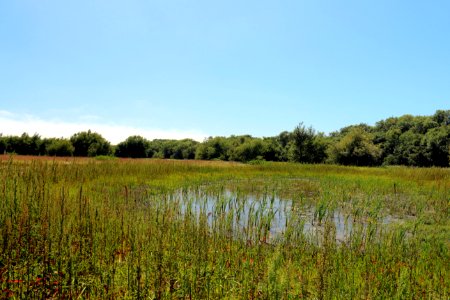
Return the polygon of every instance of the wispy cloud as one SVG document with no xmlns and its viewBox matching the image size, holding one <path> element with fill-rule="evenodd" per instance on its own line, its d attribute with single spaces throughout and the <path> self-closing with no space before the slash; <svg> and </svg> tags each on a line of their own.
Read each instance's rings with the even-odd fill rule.
<svg viewBox="0 0 450 300">
<path fill-rule="evenodd" d="M 4 135 L 20 135 L 25 132 L 31 135 L 36 133 L 44 137 L 63 137 L 67 138 L 77 132 L 90 130 L 97 132 L 112 143 L 116 144 L 124 140 L 131 135 L 139 135 L 151 140 L 154 139 L 177 139 L 190 138 L 199 141 L 201 141 L 208 135 L 202 132 L 194 130 L 190 130 L 145 128 L 136 128 L 136 127 L 110 123 L 100 123 L 98 118 L 94 116 L 83 117 L 80 122 L 67 122 L 59 120 L 45 120 L 32 115 L 21 115 L 0 109 L 0 133 Z"/>
<path fill-rule="evenodd" d="M 14 114 L 8 111 L 4 110 L 0 110 L 0 118 L 4 117 L 6 118 L 10 118 L 14 117 Z"/>
</svg>

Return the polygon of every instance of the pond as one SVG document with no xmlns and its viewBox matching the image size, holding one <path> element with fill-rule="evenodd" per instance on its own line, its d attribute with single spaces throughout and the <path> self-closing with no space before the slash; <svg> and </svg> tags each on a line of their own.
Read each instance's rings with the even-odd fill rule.
<svg viewBox="0 0 450 300">
<path fill-rule="evenodd" d="M 185 217 L 193 218 L 207 226 L 212 233 L 219 231 L 225 234 L 252 242 L 277 243 L 275 242 L 300 237 L 321 244 L 326 236 L 330 237 L 340 243 L 344 243 L 356 235 L 362 238 L 379 236 L 392 224 L 404 222 L 403 220 L 389 214 L 365 215 L 355 216 L 352 212 L 341 207 L 333 207 L 329 203 L 311 204 L 311 201 L 305 202 L 289 199 L 283 199 L 274 194 L 257 195 L 232 191 L 228 189 L 224 189 L 214 192 L 206 192 L 201 190 L 191 191 L 180 191 L 171 197 L 171 201 L 179 206 L 180 214 Z"/>
</svg>

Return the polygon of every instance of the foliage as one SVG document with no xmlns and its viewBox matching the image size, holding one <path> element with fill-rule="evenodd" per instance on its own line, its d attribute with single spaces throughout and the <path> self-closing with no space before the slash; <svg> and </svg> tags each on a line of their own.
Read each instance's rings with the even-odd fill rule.
<svg viewBox="0 0 450 300">
<path fill-rule="evenodd" d="M 144 138 L 140 136 L 129 136 L 125 141 L 118 144 L 115 149 L 115 156 L 120 157 L 143 158 L 147 157 L 147 153 L 149 146 L 149 141 Z"/>
<path fill-rule="evenodd" d="M 427 165 L 432 165 L 437 166 L 446 167 L 450 166 L 448 158 L 450 154 L 450 125 L 445 125 L 447 126 L 443 126 L 429 130 L 423 138 L 422 141 L 422 146 L 425 151 L 425 155 L 428 160 Z"/>
<path fill-rule="evenodd" d="M 319 163 L 324 161 L 326 157 L 326 145 L 323 140 L 321 135 L 317 135 L 315 131 L 312 127 L 306 128 L 301 122 L 294 130 L 291 136 L 291 141 L 287 144 L 290 145 L 289 160 L 291 161 L 307 163 Z"/>
<path fill-rule="evenodd" d="M 6 153 L 7 145 L 7 141 L 5 136 L 4 138 L 2 134 L 1 134 L 0 135 L 0 155 Z"/>
<path fill-rule="evenodd" d="M 283 150 L 282 146 L 278 143 L 277 137 L 267 137 L 262 139 L 263 147 L 263 149 L 262 158 L 267 161 L 285 161 L 284 156 Z"/>
<path fill-rule="evenodd" d="M 433 116 L 432 115 L 432 120 L 437 123 L 441 126 L 445 126 L 450 125 L 450 110 L 437 110 Z"/>
<path fill-rule="evenodd" d="M 148 157 L 168 159 L 194 159 L 195 157 L 196 148 L 199 143 L 191 139 L 175 140 L 155 139 L 149 143 L 148 152 Z"/>
<path fill-rule="evenodd" d="M 66 139 L 48 139 L 46 142 L 46 151 L 47 155 L 52 156 L 73 156 L 74 152 L 74 147 L 70 141 Z"/>
<path fill-rule="evenodd" d="M 73 135 L 70 140 L 75 149 L 73 154 L 76 156 L 84 156 L 84 157 L 88 156 L 90 157 L 102 155 L 109 155 L 112 151 L 110 143 L 99 134 L 95 132 L 93 132 L 89 131 L 80 132 Z"/>
<path fill-rule="evenodd" d="M 371 135 L 358 126 L 354 128 L 350 129 L 344 137 L 330 147 L 330 157 L 333 162 L 345 165 L 356 165 L 360 166 L 369 165 L 376 165 L 381 155 L 381 150 L 373 144 Z"/>
<path fill-rule="evenodd" d="M 215 160 L 213 159 L 225 160 L 225 161 L 229 159 L 229 155 L 228 153 L 230 148 L 230 144 L 228 140 L 224 137 L 210 137 L 207 139 L 197 147 L 195 158 L 202 160 Z"/>
<path fill-rule="evenodd" d="M 321 163 L 326 162 L 349 165 L 401 165 L 425 167 L 430 166 L 448 167 L 450 154 L 450 110 L 438 110 L 433 116 L 417 116 L 407 115 L 389 118 L 379 121 L 373 126 L 362 123 L 345 127 L 328 135 L 316 132 L 312 127 L 305 127 L 302 122 L 292 131 L 283 131 L 278 136 L 260 138 L 249 135 L 232 135 L 228 137 L 209 137 L 201 143 L 190 139 L 177 140 L 157 139 L 150 141 L 140 136 L 131 136 L 114 147 L 97 133 L 89 131 L 77 133 L 69 139 L 74 147 L 74 152 L 65 139 L 42 139 L 37 134 L 30 136 L 25 133 L 20 136 L 0 136 L 0 153 L 14 153 L 26 155 L 56 155 L 95 156 L 113 154 L 118 157 L 215 160 L 246 162 L 256 160 L 310 163 Z"/>
<path fill-rule="evenodd" d="M 278 159 L 274 161 L 288 161 L 289 159 L 289 151 L 291 143 L 290 143 L 292 139 L 292 133 L 291 133 L 287 131 L 282 131 L 279 135 L 275 137 L 276 142 L 278 145 Z"/>
<path fill-rule="evenodd" d="M 40 146 L 41 142 L 40 136 L 37 134 L 30 136 L 26 133 L 24 133 L 20 136 L 12 136 L 6 137 L 6 152 L 19 154 L 24 155 L 37 155 L 41 154 L 39 150 L 40 150 Z"/>
<path fill-rule="evenodd" d="M 233 150 L 230 155 L 229 160 L 246 162 L 257 159 L 262 159 L 263 155 L 265 151 L 263 141 L 260 139 L 254 139 L 250 138 L 233 148 Z"/>
<path fill-rule="evenodd" d="M 386 165 L 434 166 L 449 166 L 449 162 L 446 158 L 449 154 L 448 146 L 450 143 L 450 139 L 448 133 L 450 130 L 450 111 L 439 110 L 432 116 L 416 116 L 407 115 L 396 118 L 389 118 L 379 122 L 372 129 L 374 136 L 374 144 L 379 145 L 382 150 L 381 161 Z"/>
</svg>

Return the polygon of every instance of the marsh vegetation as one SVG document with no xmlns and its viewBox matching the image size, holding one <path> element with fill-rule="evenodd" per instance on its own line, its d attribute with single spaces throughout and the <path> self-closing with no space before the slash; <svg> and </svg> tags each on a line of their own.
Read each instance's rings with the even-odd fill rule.
<svg viewBox="0 0 450 300">
<path fill-rule="evenodd" d="M 398 167 L 370 168 L 282 163 L 239 164 L 239 163 L 160 160 L 32 159 L 25 161 L 11 157 L 0 162 L 0 275 L 1 297 L 28 298 L 49 298 L 224 299 L 288 299 L 293 298 L 336 299 L 448 299 L 450 291 L 450 219 L 450 170 L 437 168 L 422 169 Z"/>
</svg>

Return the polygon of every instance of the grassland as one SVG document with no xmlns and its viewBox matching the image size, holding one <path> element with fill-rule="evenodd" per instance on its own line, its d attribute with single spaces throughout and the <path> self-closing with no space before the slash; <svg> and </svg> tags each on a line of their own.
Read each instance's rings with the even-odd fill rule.
<svg viewBox="0 0 450 300">
<path fill-rule="evenodd" d="M 216 162 L 156 160 L 60 159 L 28 159 L 2 156 L 0 162 L 0 298 L 133 299 L 444 299 L 450 298 L 450 170 L 435 168 L 367 168 L 279 163 L 245 164 Z"/>
</svg>

